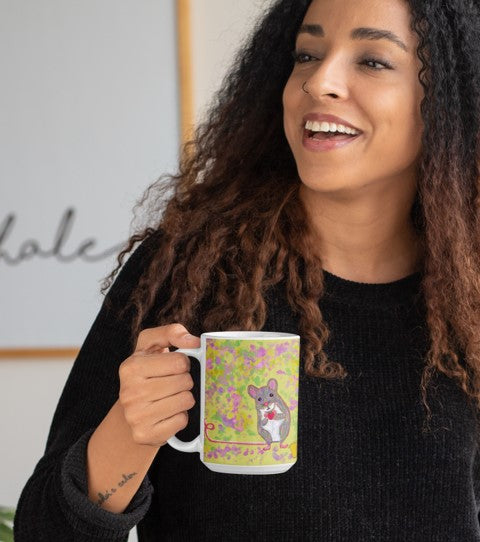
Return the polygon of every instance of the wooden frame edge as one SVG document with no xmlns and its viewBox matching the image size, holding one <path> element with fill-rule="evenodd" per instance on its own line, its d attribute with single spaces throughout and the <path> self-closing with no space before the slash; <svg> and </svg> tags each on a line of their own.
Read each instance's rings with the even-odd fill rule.
<svg viewBox="0 0 480 542">
<path fill-rule="evenodd" d="M 192 49 L 191 44 L 192 40 L 191 23 L 191 7 L 190 0 L 177 0 L 177 50 L 178 58 L 180 106 L 181 144 L 185 144 L 193 136 L 194 120 L 193 77 L 192 70 Z"/>
<path fill-rule="evenodd" d="M 0 360 L 15 359 L 73 359 L 77 356 L 79 349 L 78 347 L 61 347 L 39 348 L 0 348 Z"/>
</svg>

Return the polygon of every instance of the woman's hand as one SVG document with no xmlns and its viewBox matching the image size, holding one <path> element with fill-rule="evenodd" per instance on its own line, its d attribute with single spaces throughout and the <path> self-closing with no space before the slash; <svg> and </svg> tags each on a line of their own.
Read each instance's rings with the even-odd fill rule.
<svg viewBox="0 0 480 542">
<path fill-rule="evenodd" d="M 183 348 L 200 348 L 200 338 L 188 334 L 188 330 L 182 324 L 177 323 L 144 330 L 139 334 L 135 350 L 119 367 L 120 384 L 119 401 L 123 409 L 125 419 L 131 430 L 132 438 L 136 443 L 159 447 L 165 444 L 167 440 L 185 427 L 188 422 L 188 411 L 196 404 L 191 391 L 193 384 L 193 380 L 190 374 L 190 359 L 183 353 L 169 352 L 168 346 Z"/>
</svg>

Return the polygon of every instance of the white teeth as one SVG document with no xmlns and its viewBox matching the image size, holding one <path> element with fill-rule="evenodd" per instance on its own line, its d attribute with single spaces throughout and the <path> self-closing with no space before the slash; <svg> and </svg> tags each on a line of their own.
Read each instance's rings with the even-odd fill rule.
<svg viewBox="0 0 480 542">
<path fill-rule="evenodd" d="M 316 132 L 334 132 L 345 133 L 353 135 L 356 135 L 360 133 L 358 130 L 339 124 L 324 122 L 311 121 L 307 121 L 305 125 L 305 129 Z"/>
</svg>

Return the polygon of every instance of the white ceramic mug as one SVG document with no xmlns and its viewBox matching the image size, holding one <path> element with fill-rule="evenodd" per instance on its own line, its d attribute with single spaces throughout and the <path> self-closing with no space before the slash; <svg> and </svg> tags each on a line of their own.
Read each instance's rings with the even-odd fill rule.
<svg viewBox="0 0 480 542">
<path fill-rule="evenodd" d="M 182 442 L 175 436 L 167 440 L 170 446 L 182 452 L 199 452 L 201 461 L 210 469 L 217 472 L 243 474 L 272 474 L 285 472 L 296 462 L 297 452 L 298 392 L 300 337 L 294 334 L 273 332 L 229 331 L 202 333 L 200 348 L 175 350 L 198 359 L 201 367 L 201 394 L 200 433 L 192 442 Z"/>
</svg>

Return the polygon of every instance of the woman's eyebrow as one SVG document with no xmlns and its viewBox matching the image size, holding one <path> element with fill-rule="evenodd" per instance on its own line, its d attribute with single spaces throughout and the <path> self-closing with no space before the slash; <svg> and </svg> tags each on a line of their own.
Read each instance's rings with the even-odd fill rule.
<svg viewBox="0 0 480 542">
<path fill-rule="evenodd" d="M 408 48 L 402 40 L 394 33 L 388 30 L 366 27 L 360 27 L 352 30 L 350 34 L 351 39 L 358 40 L 366 39 L 375 40 L 386 39 L 394 43 L 406 52 L 408 52 Z M 300 33 L 306 33 L 318 37 L 324 37 L 325 34 L 322 26 L 318 24 L 302 24 L 297 34 L 297 38 Z"/>
</svg>

